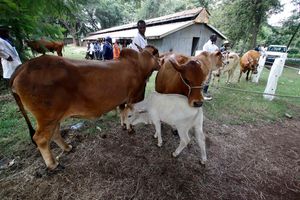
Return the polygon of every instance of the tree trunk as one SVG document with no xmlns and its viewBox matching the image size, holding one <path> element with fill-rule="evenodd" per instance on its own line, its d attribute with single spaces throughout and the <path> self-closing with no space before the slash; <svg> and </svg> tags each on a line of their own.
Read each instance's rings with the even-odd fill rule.
<svg viewBox="0 0 300 200">
<path fill-rule="evenodd" d="M 299 23 L 296 29 L 289 42 L 287 46 L 288 49 L 290 45 L 293 40 L 294 37 L 298 31 L 300 26 L 300 23 Z"/>
</svg>

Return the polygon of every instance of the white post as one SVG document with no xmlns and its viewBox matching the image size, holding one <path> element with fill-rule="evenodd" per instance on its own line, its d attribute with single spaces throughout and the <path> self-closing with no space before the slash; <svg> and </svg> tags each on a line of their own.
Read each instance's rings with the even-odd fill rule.
<svg viewBox="0 0 300 200">
<path fill-rule="evenodd" d="M 252 82 L 258 83 L 261 73 L 263 70 L 265 63 L 267 55 L 264 55 L 260 56 L 259 62 L 257 70 L 258 71 L 257 74 L 253 74 L 252 77 Z"/>
<path fill-rule="evenodd" d="M 287 58 L 287 54 L 283 54 L 280 58 L 276 58 L 271 68 L 270 73 L 268 79 L 267 85 L 265 89 L 264 93 L 272 94 L 276 94 L 275 93 L 277 86 L 277 82 L 283 71 L 284 66 L 286 58 Z M 273 95 L 269 95 L 265 94 L 263 95 L 265 99 L 270 100 L 270 101 L 274 99 L 274 97 Z"/>
</svg>

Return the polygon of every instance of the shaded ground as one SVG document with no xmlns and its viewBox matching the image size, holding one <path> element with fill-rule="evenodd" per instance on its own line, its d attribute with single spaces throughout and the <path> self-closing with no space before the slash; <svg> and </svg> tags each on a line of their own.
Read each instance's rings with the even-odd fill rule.
<svg viewBox="0 0 300 200">
<path fill-rule="evenodd" d="M 77 131 L 67 130 L 65 136 L 75 147 L 74 152 L 63 156 L 60 162 L 67 168 L 54 174 L 46 174 L 41 156 L 32 144 L 28 144 L 28 148 L 15 157 L 15 163 L 9 168 L 0 170 L 0 199 L 87 199 L 171 199 L 196 199 L 281 199 L 300 200 L 300 126 L 299 119 L 290 119 L 280 123 L 254 126 L 250 125 L 237 126 L 218 124 L 206 118 L 204 130 L 207 136 L 207 147 L 208 161 L 206 167 L 200 165 L 200 151 L 194 140 L 178 158 L 171 157 L 171 153 L 175 150 L 179 142 L 179 138 L 171 134 L 169 126 L 163 126 L 163 147 L 159 148 L 156 145 L 157 141 L 152 136 L 155 129 L 151 126 L 136 126 L 136 134 L 130 135 L 120 129 L 119 124 L 115 121 L 106 121 L 102 119 L 95 122 L 86 123 L 84 127 Z M 107 125 L 108 129 L 104 129 L 95 135 L 83 133 L 87 126 L 97 126 Z M 60 150 L 53 144 L 54 153 L 58 154 Z"/>
</svg>

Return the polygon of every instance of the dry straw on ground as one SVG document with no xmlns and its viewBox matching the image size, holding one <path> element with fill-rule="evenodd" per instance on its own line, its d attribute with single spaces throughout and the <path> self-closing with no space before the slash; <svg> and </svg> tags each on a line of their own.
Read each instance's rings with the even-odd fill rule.
<svg viewBox="0 0 300 200">
<path fill-rule="evenodd" d="M 197 200 L 202 199 L 236 199 L 240 200 L 249 199 L 277 200 L 282 199 L 296 200 L 300 199 L 300 126 L 299 119 L 289 119 L 283 122 L 274 124 L 244 125 L 243 126 L 218 124 L 206 118 L 204 129 L 207 136 L 207 147 L 208 161 L 206 167 L 200 166 L 200 150 L 193 140 L 177 159 L 170 155 L 176 148 L 179 142 L 178 136 L 174 136 L 167 125 L 163 126 L 163 147 L 159 148 L 156 145 L 157 141 L 152 137 L 154 129 L 151 125 L 146 126 L 142 125 L 135 127 L 136 131 L 135 135 L 129 135 L 121 129 L 118 122 L 100 120 L 86 124 L 88 127 L 105 126 L 99 134 L 93 135 L 85 134 L 86 126 L 78 131 L 67 131 L 65 137 L 75 145 L 74 152 L 63 156 L 60 161 L 65 166 L 64 170 L 51 174 L 44 173 L 44 164 L 38 151 L 31 144 L 17 157 L 16 162 L 12 167 L 0 171 L 0 199 L 77 199 L 132 199 L 141 200 L 168 199 L 172 200 L 177 199 Z M 61 151 L 53 145 L 56 155 Z M 103 138 L 101 134 L 105 133 L 107 137 Z"/>
</svg>

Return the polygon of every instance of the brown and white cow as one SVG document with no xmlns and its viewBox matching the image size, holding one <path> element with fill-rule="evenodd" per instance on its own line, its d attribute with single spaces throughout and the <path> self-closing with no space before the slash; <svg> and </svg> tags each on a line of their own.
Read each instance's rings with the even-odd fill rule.
<svg viewBox="0 0 300 200">
<path fill-rule="evenodd" d="M 63 42 L 51 41 L 47 41 L 43 39 L 40 40 L 26 41 L 27 45 L 31 48 L 32 52 L 36 52 L 41 53 L 45 55 L 46 52 L 49 51 L 53 53 L 54 53 L 55 50 L 58 56 L 63 56 L 62 54 L 62 50 L 64 46 L 64 44 Z"/>
<path fill-rule="evenodd" d="M 240 62 L 240 73 L 239 77 L 238 82 L 240 82 L 240 77 L 241 79 L 242 73 L 243 73 L 247 72 L 246 77 L 247 82 L 251 77 L 252 73 L 255 74 L 257 74 L 257 68 L 260 56 L 260 54 L 258 51 L 252 50 L 250 50 L 247 52 L 241 57 Z M 250 76 L 249 78 L 249 74 L 251 72 Z"/>
<path fill-rule="evenodd" d="M 188 97 L 189 105 L 193 107 L 199 107 L 203 105 L 202 86 L 203 82 L 205 81 L 210 70 L 219 69 L 222 65 L 222 55 L 219 51 L 210 53 L 205 51 L 194 57 L 188 57 L 183 55 L 177 54 L 166 54 L 164 58 L 160 59 L 167 61 L 162 64 L 161 68 L 157 74 L 156 79 L 155 86 L 155 90 L 160 93 L 169 94 L 180 94 L 184 95 Z M 174 57 L 176 61 L 167 58 Z"/>
<path fill-rule="evenodd" d="M 30 130 L 31 138 L 36 144 L 49 170 L 55 169 L 58 165 L 58 161 L 54 158 L 50 149 L 50 142 L 52 138 L 63 150 L 67 152 L 71 150 L 72 146 L 66 143 L 61 136 L 59 129 L 61 121 L 69 117 L 96 118 L 122 104 L 126 103 L 130 105 L 138 100 L 142 99 L 145 89 L 146 83 L 153 71 L 159 69 L 159 65 L 158 50 L 152 46 L 147 46 L 141 53 L 131 49 L 127 49 L 121 50 L 120 60 L 107 61 L 103 62 L 86 60 L 73 60 L 55 56 L 46 55 L 35 58 L 26 62 L 17 69 L 13 75 L 10 82 L 12 91 L 17 103 L 20 108 Z M 24 107 L 32 113 L 37 123 L 37 131 L 34 130 L 26 114 Z"/>
</svg>

